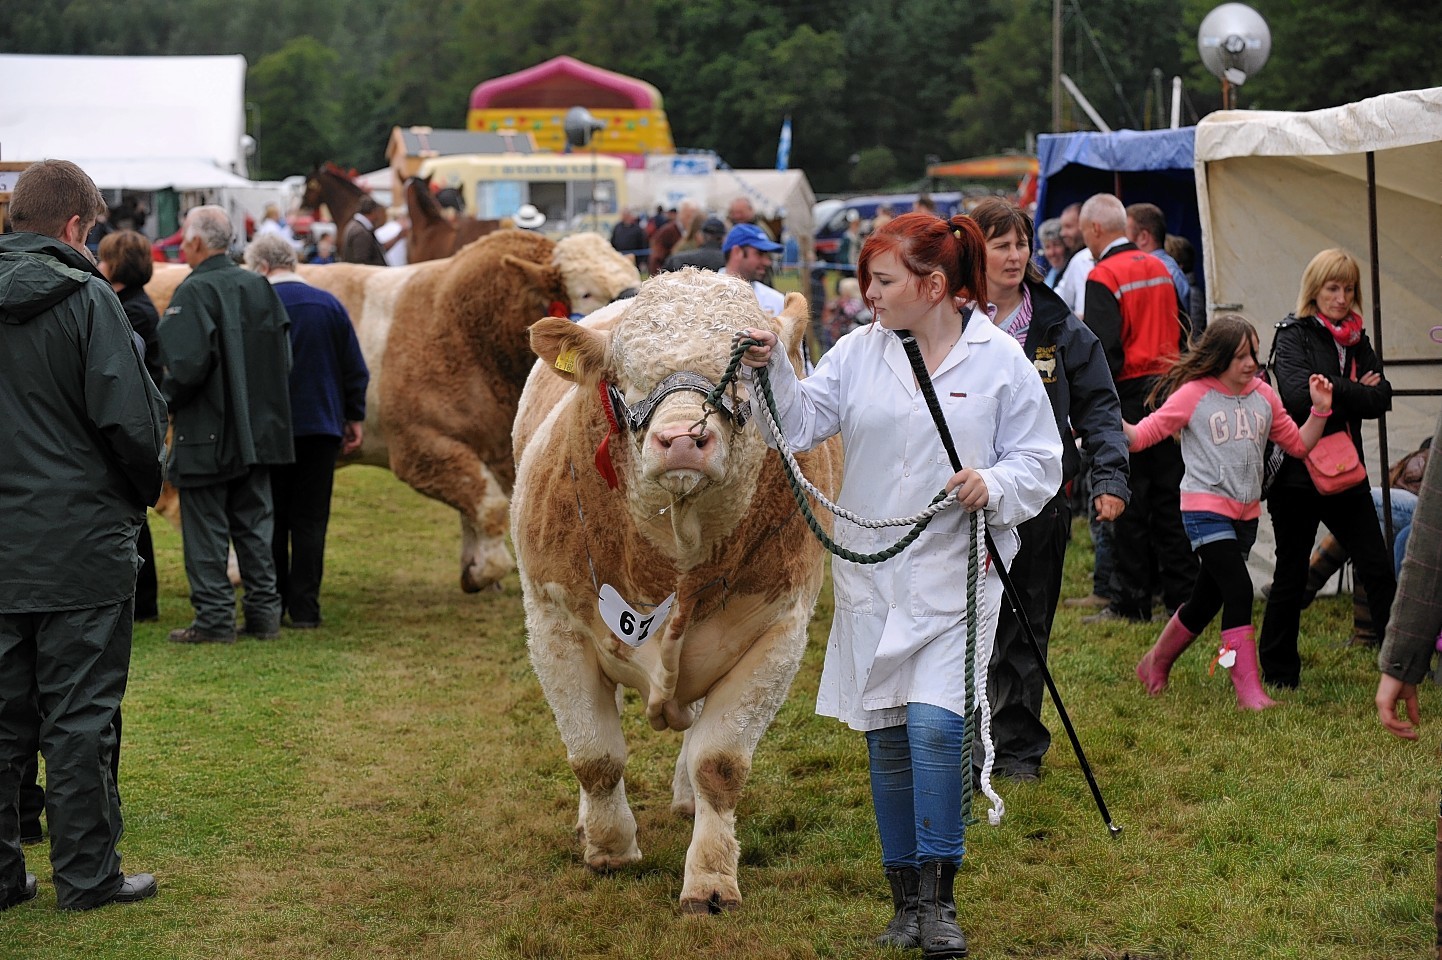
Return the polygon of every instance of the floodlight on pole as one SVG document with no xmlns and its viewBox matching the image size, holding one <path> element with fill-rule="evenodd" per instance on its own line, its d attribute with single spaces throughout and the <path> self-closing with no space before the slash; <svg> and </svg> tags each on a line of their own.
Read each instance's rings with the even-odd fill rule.
<svg viewBox="0 0 1442 960">
<path fill-rule="evenodd" d="M 599 213 L 596 199 L 598 180 L 598 168 L 596 151 L 593 135 L 606 126 L 606 122 L 597 118 L 583 106 L 574 106 L 568 110 L 563 122 L 563 128 L 568 144 L 574 148 L 591 147 L 592 159 L 592 179 L 589 205 L 591 209 L 592 230 L 599 233 Z"/>
<path fill-rule="evenodd" d="M 1235 106 L 1234 87 L 1241 85 L 1265 65 L 1270 53 L 1271 39 L 1267 23 L 1258 12 L 1243 3 L 1225 3 L 1215 8 L 1203 19 L 1198 32 L 1198 48 L 1201 59 L 1209 71 L 1222 80 L 1223 110 Z"/>
</svg>

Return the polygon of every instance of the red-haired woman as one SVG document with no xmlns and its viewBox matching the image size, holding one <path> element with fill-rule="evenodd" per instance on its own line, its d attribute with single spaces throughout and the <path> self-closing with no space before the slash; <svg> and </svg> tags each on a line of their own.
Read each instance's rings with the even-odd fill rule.
<svg viewBox="0 0 1442 960">
<path fill-rule="evenodd" d="M 748 330 L 762 345 L 749 348 L 743 362 L 768 370 L 785 436 L 792 449 L 807 450 L 839 432 L 846 452 L 839 504 L 858 515 L 875 518 L 908 516 L 922 510 L 940 489 L 957 490 L 960 509 L 944 510 L 909 548 L 883 563 L 865 565 L 833 559 L 835 611 L 816 710 L 867 734 L 874 805 L 896 913 L 879 942 L 921 948 L 928 958 L 965 956 L 965 938 L 956 923 L 952 881 L 963 854 L 962 792 L 971 761 L 964 754 L 968 617 L 976 616 L 979 649 L 973 651 L 974 689 L 982 692 L 1002 591 L 990 566 L 978 594 L 980 610 L 968 610 L 965 572 L 972 545 L 966 513 L 980 511 L 1006 564 L 1019 546 L 1015 528 L 1044 507 L 1061 483 L 1061 446 L 1050 404 L 1037 373 L 1015 340 L 996 328 L 983 313 L 963 314 L 961 303 L 986 300 L 986 250 L 980 230 L 970 218 L 906 214 L 872 233 L 862 248 L 857 275 L 877 322 L 844 335 L 805 380 L 799 380 L 770 332 Z M 915 337 L 964 468 L 954 473 L 900 340 L 899 330 Z M 898 537 L 898 531 L 869 529 L 838 516 L 834 538 L 856 553 L 876 553 Z M 997 802 L 985 776 L 982 788 Z"/>
</svg>

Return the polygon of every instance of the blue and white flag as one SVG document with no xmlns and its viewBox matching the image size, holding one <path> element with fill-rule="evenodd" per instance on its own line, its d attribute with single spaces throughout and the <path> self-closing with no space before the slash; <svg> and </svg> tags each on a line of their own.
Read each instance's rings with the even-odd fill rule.
<svg viewBox="0 0 1442 960">
<path fill-rule="evenodd" d="M 792 138 L 791 118 L 786 114 L 781 130 L 778 144 L 776 166 L 777 171 L 784 171 L 788 169 Z"/>
</svg>

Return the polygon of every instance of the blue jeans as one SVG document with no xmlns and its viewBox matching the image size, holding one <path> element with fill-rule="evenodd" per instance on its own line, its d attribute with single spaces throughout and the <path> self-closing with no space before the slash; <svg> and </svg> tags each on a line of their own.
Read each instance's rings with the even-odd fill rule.
<svg viewBox="0 0 1442 960">
<path fill-rule="evenodd" d="M 1394 574 L 1399 576 L 1417 500 L 1417 496 L 1409 491 L 1398 488 L 1393 488 L 1389 491 L 1394 539 Z M 1373 487 L 1371 491 L 1375 510 L 1385 535 L 1386 526 L 1383 511 L 1381 488 Z"/>
<path fill-rule="evenodd" d="M 1256 539 L 1259 523 L 1257 519 L 1246 521 L 1233 519 L 1217 513 L 1201 511 L 1183 511 L 1182 516 L 1184 529 L 1194 551 L 1205 544 L 1225 540 L 1236 540 L 1239 551 L 1244 558 L 1249 555 Z"/>
<path fill-rule="evenodd" d="M 872 790 L 885 867 L 914 866 L 930 860 L 960 864 L 964 850 L 964 826 L 961 816 L 962 776 L 970 774 L 970 764 L 962 755 L 965 719 L 955 713 L 930 704 L 912 703 L 907 706 L 907 724 L 866 732 Z"/>
</svg>

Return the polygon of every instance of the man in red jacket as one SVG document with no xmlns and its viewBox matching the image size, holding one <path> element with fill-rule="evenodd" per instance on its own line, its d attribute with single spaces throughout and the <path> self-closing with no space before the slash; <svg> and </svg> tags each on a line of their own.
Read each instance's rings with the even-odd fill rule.
<svg viewBox="0 0 1442 960">
<path fill-rule="evenodd" d="M 1097 194 L 1084 203 L 1079 216 L 1083 239 L 1096 262 L 1087 277 L 1084 320 L 1101 341 L 1117 388 L 1123 419 L 1134 424 L 1145 416 L 1147 398 L 1160 375 L 1176 363 L 1188 337 L 1172 277 L 1164 264 L 1126 239 L 1127 210 L 1115 195 Z M 1166 609 L 1172 612 L 1190 596 L 1198 566 L 1181 522 L 1179 487 L 1184 468 L 1178 445 L 1164 442 L 1130 455 L 1131 502 L 1113 526 L 1115 565 L 1112 577 L 1110 605 L 1084 623 L 1124 618 L 1135 621 L 1150 620 L 1154 587 L 1159 588 Z"/>
</svg>

